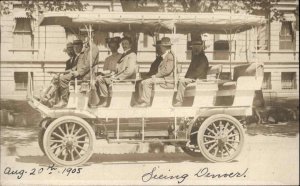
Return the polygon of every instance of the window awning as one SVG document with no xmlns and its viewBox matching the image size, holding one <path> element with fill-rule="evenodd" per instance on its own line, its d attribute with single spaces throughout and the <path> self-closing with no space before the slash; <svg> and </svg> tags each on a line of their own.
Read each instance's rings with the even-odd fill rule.
<svg viewBox="0 0 300 186">
<path fill-rule="evenodd" d="M 27 15 L 29 14 L 24 10 L 18 10 L 20 11 L 15 11 L 14 10 L 13 15 L 15 19 L 18 18 L 34 18 L 34 17 L 32 14 L 31 17 Z"/>
</svg>

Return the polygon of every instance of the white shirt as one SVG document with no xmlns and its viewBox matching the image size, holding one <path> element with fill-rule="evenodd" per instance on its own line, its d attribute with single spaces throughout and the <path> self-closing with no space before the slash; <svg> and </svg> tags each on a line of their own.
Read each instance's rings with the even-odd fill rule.
<svg viewBox="0 0 300 186">
<path fill-rule="evenodd" d="M 128 50 L 124 51 L 124 54 L 130 50 L 132 49 L 126 49 Z"/>
<path fill-rule="evenodd" d="M 166 56 L 170 51 L 171 50 L 167 50 L 163 55 L 160 56 L 164 59 Z"/>
</svg>

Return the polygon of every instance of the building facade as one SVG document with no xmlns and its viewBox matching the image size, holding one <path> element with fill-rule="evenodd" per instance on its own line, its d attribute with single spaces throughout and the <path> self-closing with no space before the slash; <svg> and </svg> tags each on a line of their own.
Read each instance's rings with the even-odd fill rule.
<svg viewBox="0 0 300 186">
<path fill-rule="evenodd" d="M 223 70 L 220 78 L 226 79 L 230 79 L 233 75 L 232 67 L 252 62 L 257 54 L 259 61 L 264 62 L 265 71 L 264 75 L 263 90 L 266 101 L 277 99 L 292 100 L 299 99 L 299 32 L 298 19 L 293 12 L 298 5 L 298 1 L 294 0 L 282 0 L 277 6 L 278 10 L 285 12 L 285 21 L 282 22 L 278 21 L 268 22 L 265 26 L 260 28 L 256 31 L 250 30 L 242 33 L 229 35 L 223 34 L 210 35 L 204 33 L 202 37 L 205 41 L 206 48 L 205 51 L 211 65 L 223 64 Z M 28 81 L 28 74 L 31 73 L 34 81 L 34 88 L 37 94 L 41 89 L 49 84 L 51 77 L 46 71 L 63 70 L 68 56 L 63 51 L 67 43 L 76 38 L 76 36 L 63 28 L 59 26 L 38 26 L 39 16 L 33 15 L 33 18 L 28 18 L 20 3 L 16 2 L 10 8 L 11 14 L 5 15 L 1 15 L 1 99 L 15 99 L 22 100 L 26 99 L 26 93 Z M 140 71 L 147 71 L 155 57 L 155 50 L 153 46 L 154 38 L 145 34 L 140 33 L 138 39 L 138 63 L 140 67 Z M 189 47 L 190 35 L 169 35 L 175 44 L 173 48 L 178 59 L 178 63 L 182 66 L 181 76 L 187 70 L 191 57 L 191 51 Z M 103 0 L 101 1 L 85 1 L 89 4 L 86 11 L 108 12 L 110 11 L 119 12 L 123 11 L 120 1 Z M 95 31 L 95 40 L 100 51 L 99 61 L 103 61 L 110 54 L 105 44 L 105 38 L 114 35 L 122 35 L 122 33 L 103 33 Z M 254 37 L 256 32 L 259 37 Z"/>
</svg>

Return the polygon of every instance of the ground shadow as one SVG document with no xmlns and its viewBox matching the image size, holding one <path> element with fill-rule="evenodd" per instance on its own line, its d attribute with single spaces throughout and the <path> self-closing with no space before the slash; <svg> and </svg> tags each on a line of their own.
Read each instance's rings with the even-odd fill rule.
<svg viewBox="0 0 300 186">
<path fill-rule="evenodd" d="M 98 154 L 94 153 L 90 159 L 84 166 L 89 166 L 93 164 L 147 164 L 151 164 L 155 163 L 159 164 L 168 163 L 193 162 L 198 163 L 206 163 L 210 162 L 203 157 L 192 157 L 183 153 L 142 153 L 144 154 L 139 153 L 117 154 Z M 19 156 L 16 158 L 16 162 L 25 163 L 34 163 L 39 165 L 40 166 L 47 166 L 53 163 L 46 157 L 48 156 Z"/>
<path fill-rule="evenodd" d="M 25 127 L 12 127 L 6 126 L 8 127 L 1 126 L 1 139 L 0 144 L 3 145 L 9 144 L 10 145 L 26 145 L 32 142 L 36 142 L 37 141 L 38 131 L 39 130 L 37 126 Z"/>
<path fill-rule="evenodd" d="M 40 166 L 47 166 L 53 163 L 48 159 L 48 157 L 46 156 L 41 155 L 37 156 L 19 156 L 16 158 L 16 162 L 27 163 L 34 163 L 39 165 Z"/>
<path fill-rule="evenodd" d="M 295 121 L 291 122 L 284 122 L 275 124 L 255 124 L 255 123 L 247 125 L 246 129 L 246 133 L 252 136 L 259 135 L 271 136 L 286 137 L 294 137 L 298 135 L 299 133 L 299 121 Z"/>
</svg>

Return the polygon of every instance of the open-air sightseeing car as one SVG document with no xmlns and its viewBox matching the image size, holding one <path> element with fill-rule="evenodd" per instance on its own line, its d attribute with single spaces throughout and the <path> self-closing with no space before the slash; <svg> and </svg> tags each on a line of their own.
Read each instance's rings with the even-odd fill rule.
<svg viewBox="0 0 300 186">
<path fill-rule="evenodd" d="M 135 95 L 135 84 L 139 76 L 133 80 L 114 81 L 111 87 L 112 96 L 108 107 L 90 108 L 88 102 L 89 82 L 83 82 L 75 79 L 70 86 L 70 92 L 68 104 L 65 108 L 56 109 L 50 108 L 37 100 L 33 95 L 32 83 L 29 83 L 28 97 L 30 105 L 41 113 L 43 119 L 41 123 L 41 131 L 39 137 L 39 144 L 41 149 L 54 164 L 66 166 L 74 166 L 82 164 L 89 160 L 93 152 L 94 139 L 105 139 L 110 143 L 125 143 L 158 142 L 171 144 L 179 146 L 188 154 L 192 156 L 202 156 L 213 162 L 224 162 L 231 161 L 239 155 L 244 143 L 244 133 L 242 124 L 246 117 L 252 115 L 252 107 L 255 91 L 261 89 L 263 78 L 263 66 L 257 61 L 234 69 L 233 81 L 228 82 L 220 79 L 221 66 L 211 66 L 208 74 L 216 74 L 216 79 L 198 80 L 187 88 L 185 94 L 185 103 L 180 107 L 173 107 L 173 100 L 177 89 L 164 89 L 159 86 L 153 86 L 151 106 L 146 108 L 139 108 L 131 106 Z M 131 12 L 109 13 L 75 12 L 53 12 L 44 14 L 40 21 L 40 26 L 51 25 L 60 25 L 64 27 L 87 27 L 91 42 L 92 29 L 108 32 L 142 32 L 149 31 L 161 33 L 184 34 L 194 31 L 199 31 L 205 33 L 235 34 L 247 30 L 256 28 L 265 23 L 265 18 L 260 16 L 223 13 L 135 13 Z M 175 70 L 175 84 L 177 84 L 179 70 Z M 175 61 L 175 69 L 178 69 Z"/>
</svg>

